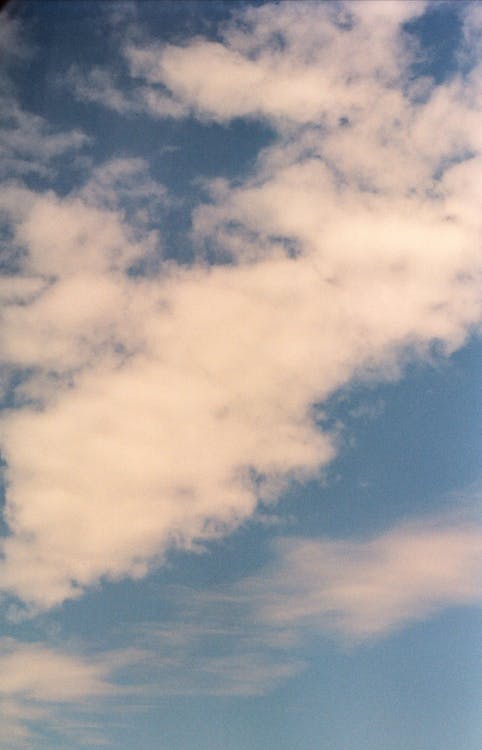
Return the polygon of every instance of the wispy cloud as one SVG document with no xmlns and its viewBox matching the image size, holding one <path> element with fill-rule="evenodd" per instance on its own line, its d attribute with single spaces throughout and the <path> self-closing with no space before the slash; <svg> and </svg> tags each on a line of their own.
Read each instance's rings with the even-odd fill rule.
<svg viewBox="0 0 482 750">
<path fill-rule="evenodd" d="M 384 532 L 366 538 L 279 537 L 272 543 L 270 560 L 255 574 L 237 582 L 198 592 L 179 589 L 176 594 L 177 610 L 186 619 L 179 629 L 174 625 L 165 632 L 159 630 L 156 637 L 166 637 L 171 649 L 215 635 L 218 641 L 238 653 L 259 649 L 275 660 L 302 652 L 301 645 L 316 634 L 354 645 L 387 636 L 415 622 L 430 619 L 450 607 L 482 606 L 482 530 L 478 522 L 452 514 L 437 518 L 421 518 L 396 525 Z"/>
<path fill-rule="evenodd" d="M 2 70 L 2 76 L 5 72 L 5 65 L 15 61 L 28 59 L 33 54 L 34 50 L 32 45 L 26 37 L 25 30 L 21 21 L 15 18 L 9 12 L 4 12 L 2 16 L 2 23 L 0 29 L 0 52 L 2 56 L 4 67 Z M 2 79 L 0 83 L 5 84 L 5 79 Z"/>
<path fill-rule="evenodd" d="M 0 73 L 0 178 L 10 180 L 35 174 L 51 178 L 62 156 L 75 154 L 89 143 L 89 138 L 85 132 L 79 128 L 62 132 L 43 117 L 27 110 L 17 101 L 12 73 L 15 66 L 22 66 L 34 59 L 38 51 L 29 41 L 23 24 L 4 11 L 0 31 L 0 53 L 2 57 L 2 66 Z"/>
<path fill-rule="evenodd" d="M 77 67 L 72 67 L 63 80 L 64 85 L 68 86 L 72 95 L 82 101 L 93 103 L 106 107 L 122 115 L 131 116 L 148 115 L 159 118 L 179 118 L 188 115 L 188 108 L 166 92 L 159 91 L 149 86 L 136 86 L 126 90 L 110 71 L 99 67 L 83 72 Z"/>
<path fill-rule="evenodd" d="M 178 617 L 164 626 L 150 625 L 134 628 L 128 635 L 146 655 L 138 661 L 134 673 L 138 685 L 143 687 L 145 694 L 156 698 L 163 695 L 248 696 L 265 694 L 301 671 L 307 665 L 298 654 L 289 652 L 288 646 L 293 644 L 293 638 L 285 631 L 280 633 L 255 625 L 247 619 L 244 608 L 230 601 L 228 606 L 238 614 L 236 621 L 221 600 L 213 601 L 210 597 L 179 589 L 171 595 Z"/>
<path fill-rule="evenodd" d="M 108 734 L 100 732 L 107 711 L 115 724 L 122 724 L 122 715 L 131 710 L 144 711 L 167 696 L 260 696 L 298 675 L 309 665 L 306 646 L 314 638 L 334 639 L 343 648 L 386 637 L 409 624 L 433 617 L 448 608 L 482 604 L 482 531 L 479 524 L 453 516 L 440 519 L 416 519 L 366 539 L 280 538 L 273 544 L 271 560 L 254 575 L 234 583 L 201 590 L 184 587 L 153 588 L 150 594 L 169 603 L 164 621 L 139 622 L 128 625 L 119 622 L 114 630 L 97 638 L 95 652 L 78 643 L 76 650 L 61 649 L 51 642 L 29 642 L 0 638 L 0 736 L 6 748 L 42 747 L 42 737 L 46 727 L 74 747 L 95 747 L 108 740 Z M 124 644 L 115 651 L 111 643 Z"/>
<path fill-rule="evenodd" d="M 470 525 L 419 524 L 396 527 L 383 535 L 361 541 L 321 539 L 281 539 L 276 545 L 276 559 L 271 568 L 240 586 L 240 590 L 249 599 L 259 619 L 269 625 L 296 627 L 313 632 L 335 633 L 349 640 L 357 641 L 382 636 L 411 622 L 425 619 L 448 607 L 482 603 L 482 533 L 479 527 Z"/>
<path fill-rule="evenodd" d="M 56 130 L 44 118 L 22 109 L 12 96 L 0 96 L 0 105 L 4 113 L 0 118 L 0 177 L 5 178 L 23 177 L 32 174 L 37 174 L 47 177 L 51 175 L 59 163 L 59 159 L 69 153 L 74 153 L 79 151 L 89 143 L 89 137 L 79 129 L 64 132 Z"/>
<path fill-rule="evenodd" d="M 126 688 L 121 688 L 113 684 L 110 678 L 115 669 L 125 664 L 127 654 L 94 658 L 87 658 L 37 642 L 24 642 L 5 637 L 0 639 L 0 737 L 3 748 L 20 748 L 47 747 L 49 740 L 44 736 L 47 727 L 55 738 L 81 747 L 103 744 L 103 738 L 97 728 L 96 713 L 105 701 L 126 692 Z"/>
</svg>

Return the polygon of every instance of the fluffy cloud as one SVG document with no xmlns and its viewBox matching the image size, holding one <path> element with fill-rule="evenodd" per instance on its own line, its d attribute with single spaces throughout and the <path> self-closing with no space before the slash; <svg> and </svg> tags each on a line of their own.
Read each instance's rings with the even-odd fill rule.
<svg viewBox="0 0 482 750">
<path fill-rule="evenodd" d="M 277 120 L 285 118 L 297 124 L 322 121 L 325 117 L 332 122 L 358 107 L 365 107 L 368 99 L 385 84 L 398 83 L 407 61 L 406 50 L 398 33 L 401 22 L 422 13 L 425 4 L 421 2 L 402 4 L 365 2 L 333 4 L 296 2 L 277 6 L 267 4 L 259 8 L 248 7 L 225 32 L 222 43 L 199 39 L 188 45 L 144 46 L 127 45 L 125 51 L 132 75 L 152 85 L 163 85 L 181 102 L 199 112 L 221 121 L 243 116 L 262 116 Z M 363 50 L 363 54 L 353 54 L 353 50 Z"/>
<path fill-rule="evenodd" d="M 480 108 L 480 88 L 473 74 L 415 91 L 408 84 L 411 43 L 399 24 L 424 8 L 419 4 L 354 3 L 338 14 L 338 6 L 300 4 L 251 8 L 227 29 L 223 43 L 199 41 L 179 47 L 127 47 L 126 55 L 141 87 L 163 85 L 185 110 L 220 120 L 243 116 L 268 118 L 278 134 L 274 144 L 261 153 L 254 174 L 241 184 L 210 183 L 211 200 L 194 211 L 193 236 L 199 247 L 206 240 L 231 262 L 208 267 L 201 259 L 190 268 L 159 260 L 159 237 L 123 207 L 127 195 L 162 202 L 164 190 L 143 174 L 144 165 L 135 160 L 118 160 L 98 168 L 83 188 L 63 197 L 10 186 L 0 200 L 11 231 L 6 288 L 15 274 L 15 290 L 8 293 L 3 313 L 2 358 L 13 375 L 8 398 L 16 406 L 3 419 L 2 450 L 7 464 L 8 492 L 5 516 L 11 532 L 2 542 L 1 588 L 40 608 L 55 605 L 105 577 L 142 576 L 173 545 L 189 547 L 233 529 L 253 513 L 259 496 L 272 497 L 292 476 L 315 476 L 335 453 L 334 439 L 316 426 L 312 407 L 355 376 L 393 374 L 407 355 L 423 355 L 436 342 L 449 352 L 460 346 L 480 320 L 479 132 L 474 123 Z M 135 265 L 147 257 L 155 260 L 157 274 L 141 274 Z"/>
</svg>

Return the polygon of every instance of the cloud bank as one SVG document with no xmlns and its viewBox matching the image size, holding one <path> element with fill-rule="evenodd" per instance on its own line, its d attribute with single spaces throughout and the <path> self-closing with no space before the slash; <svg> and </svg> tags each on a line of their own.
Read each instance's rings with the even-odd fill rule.
<svg viewBox="0 0 482 750">
<path fill-rule="evenodd" d="M 180 46 L 126 43 L 123 52 L 135 81 L 154 96 L 160 91 L 196 118 L 226 122 L 239 116 L 268 120 L 277 138 L 260 154 L 254 172 L 244 182 L 211 181 L 208 200 L 194 211 L 192 237 L 200 256 L 190 268 L 162 260 L 162 233 L 152 229 L 152 217 L 166 195 L 139 160 L 117 160 L 98 167 L 86 184 L 64 196 L 10 182 L 1 193 L 0 209 L 8 224 L 5 273 L 0 285 L 3 300 L 1 353 L 7 411 L 1 427 L 2 454 L 7 464 L 6 520 L 10 531 L 1 544 L 0 588 L 37 608 L 49 608 L 106 578 L 141 577 L 174 545 L 189 549 L 235 528 L 252 514 L 260 497 L 273 499 L 292 477 L 315 477 L 336 453 L 336 440 L 316 424 L 313 406 L 356 377 L 394 377 L 407 357 L 426 355 L 435 345 L 448 354 L 461 346 L 481 319 L 480 250 L 480 77 L 476 63 L 437 85 L 430 79 L 411 84 L 410 67 L 418 51 L 402 24 L 425 9 L 422 3 L 287 4 L 245 9 L 231 20 L 220 43 L 198 39 Z M 336 566 L 339 547 L 317 548 L 318 558 Z M 202 259 L 205 245 L 219 257 L 211 267 Z M 477 28 L 477 13 L 466 14 L 466 34 Z M 151 209 L 138 212 L 146 200 Z"/>
</svg>

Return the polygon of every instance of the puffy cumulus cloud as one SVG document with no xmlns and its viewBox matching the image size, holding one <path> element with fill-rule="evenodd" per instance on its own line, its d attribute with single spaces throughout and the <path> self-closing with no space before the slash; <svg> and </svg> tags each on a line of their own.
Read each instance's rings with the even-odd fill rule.
<svg viewBox="0 0 482 750">
<path fill-rule="evenodd" d="M 10 412 L 3 423 L 3 444 L 10 482 L 6 516 L 13 534 L 3 541 L 5 560 L 0 575 L 3 586 L 40 605 L 54 604 L 104 575 L 143 574 L 147 563 L 173 542 L 186 544 L 228 530 L 255 510 L 256 488 L 248 472 L 275 479 L 294 473 L 313 474 L 334 455 L 331 440 L 314 425 L 309 408 L 366 366 L 390 366 L 398 348 L 413 342 L 427 344 L 437 337 L 452 346 L 460 344 L 466 325 L 478 315 L 472 290 L 459 295 L 455 276 L 465 265 L 441 273 L 440 281 L 427 260 L 409 262 L 414 245 L 408 244 L 408 270 L 383 272 L 383 250 L 391 233 L 374 226 L 372 233 L 379 243 L 363 256 L 356 245 L 340 264 L 339 281 L 330 280 L 311 256 L 297 258 L 273 257 L 250 265 L 167 270 L 157 279 L 129 277 L 121 271 L 144 246 L 131 245 L 117 215 L 88 207 L 78 199 L 59 199 L 51 195 L 33 197 L 30 210 L 16 225 L 16 240 L 27 252 L 21 257 L 27 283 L 40 276 L 45 287 L 4 308 L 3 357 L 34 372 L 23 385 L 24 396 L 38 406 Z M 410 236 L 411 243 L 428 242 L 417 217 Z M 459 233 L 451 240 L 440 233 L 450 252 L 457 254 Z M 361 265 L 357 272 L 350 270 L 350 258 Z"/>
<path fill-rule="evenodd" d="M 31 600 L 51 604 L 75 592 L 72 580 L 82 585 L 95 581 L 99 576 L 144 573 L 146 562 L 176 538 L 185 545 L 234 526 L 253 511 L 257 498 L 249 469 L 274 477 L 295 471 L 314 472 L 334 454 L 328 437 L 318 432 L 310 419 L 306 388 L 295 370 L 303 364 L 308 365 L 309 345 L 299 342 L 299 292 L 290 300 L 294 288 L 289 267 L 281 268 L 279 289 L 273 282 L 273 265 L 260 269 L 201 268 L 182 272 L 176 269 L 156 281 L 117 276 L 106 264 L 89 275 L 88 268 L 73 274 L 68 260 L 65 273 L 28 305 L 5 307 L 4 350 L 10 361 L 35 369 L 32 380 L 24 384 L 24 398 L 46 398 L 43 408 L 12 411 L 3 422 L 4 447 L 10 481 L 7 518 L 14 535 L 5 540 L 2 583 Z M 318 362 L 325 375 L 316 388 L 325 391 L 346 371 L 345 362 L 336 360 L 329 367 Z M 84 248 L 64 241 L 63 246 L 71 259 Z M 109 253 L 110 232 L 105 243 Z"/>
<path fill-rule="evenodd" d="M 253 610 L 255 620 L 270 628 L 332 633 L 353 641 L 381 636 L 412 621 L 423 620 L 448 607 L 482 603 L 482 532 L 480 527 L 468 524 L 415 523 L 396 527 L 386 533 L 367 540 L 345 540 L 285 538 L 277 541 L 275 563 L 260 575 L 240 583 L 232 594 L 233 601 L 246 601 Z"/>
<path fill-rule="evenodd" d="M 481 93 L 479 69 L 480 57 L 475 55 L 441 86 L 428 77 L 413 77 L 412 66 L 419 54 L 415 37 L 404 30 L 403 23 L 422 14 L 427 5 L 422 2 L 287 3 L 277 6 L 270 4 L 243 9 L 224 30 L 222 42 L 199 39 L 181 46 L 153 44 L 141 46 L 126 43 L 125 52 L 132 73 L 142 86 L 150 85 L 154 96 L 160 85 L 186 107 L 199 116 L 225 122 L 237 117 L 262 117 L 277 131 L 280 141 L 265 157 L 271 164 L 286 160 L 311 166 L 317 181 L 323 179 L 322 168 L 326 169 L 338 187 L 410 195 L 416 199 L 435 189 L 434 183 L 451 164 L 481 151 L 480 125 Z M 469 7 L 464 16 L 465 43 L 459 53 L 466 53 L 479 33 L 477 8 Z"/>
<path fill-rule="evenodd" d="M 88 742 L 94 739 L 88 728 L 92 726 L 92 716 L 95 712 L 94 700 L 98 708 L 99 702 L 123 691 L 111 683 L 109 678 L 114 668 L 114 660 L 107 658 L 88 659 L 35 642 L 23 642 L 4 636 L 0 641 L 0 737 L 3 748 L 17 748 L 44 747 L 42 727 L 49 726 L 55 735 L 70 741 L 80 740 L 81 746 L 93 746 Z M 79 717 L 83 711 L 91 714 L 89 721 L 84 723 L 84 729 L 79 732 Z"/>
<path fill-rule="evenodd" d="M 78 98 L 101 104 L 124 114 L 144 112 L 155 117 L 182 117 L 190 112 L 220 121 L 246 116 L 273 119 L 279 124 L 285 120 L 299 125 L 324 120 L 335 122 L 338 117 L 359 109 L 382 88 L 401 81 L 410 58 L 399 32 L 402 23 L 423 13 L 427 3 L 422 1 L 373 3 L 363 2 L 329 3 L 287 2 L 280 5 L 269 4 L 233 10 L 233 21 L 221 30 L 221 42 L 215 42 L 197 38 L 193 42 L 181 45 L 140 42 L 140 28 L 126 31 L 122 53 L 131 77 L 128 91 L 120 86 L 119 78 L 107 69 L 97 67 L 86 73 L 74 67 L 69 74 L 72 91 Z M 363 54 L 353 54 L 353 50 L 363 50 Z"/>
<path fill-rule="evenodd" d="M 289 2 L 281 5 L 267 4 L 257 8 L 248 7 L 235 15 L 233 23 L 226 28 L 221 43 L 198 39 L 184 46 L 154 44 L 147 46 L 126 45 L 125 52 L 132 75 L 153 87 L 161 85 L 167 88 L 178 101 L 209 117 L 223 121 L 236 117 L 257 116 L 300 124 L 323 121 L 336 122 L 337 118 L 366 108 L 367 101 L 375 101 L 375 94 L 403 79 L 409 59 L 408 52 L 399 33 L 401 23 L 417 15 L 421 15 L 426 4 L 422 2 L 395 3 L 387 2 L 321 3 Z"/>
<path fill-rule="evenodd" d="M 259 495 L 272 498 L 292 476 L 315 476 L 335 454 L 334 438 L 318 428 L 312 406 L 357 376 L 392 376 L 408 353 L 422 356 L 436 342 L 449 353 L 461 345 L 480 320 L 479 132 L 474 123 L 480 107 L 479 84 L 470 70 L 437 87 L 428 81 L 422 96 L 406 83 L 412 45 L 399 25 L 423 6 L 407 3 L 335 5 L 288 4 L 250 8 L 226 29 L 222 44 L 198 40 L 180 47 L 128 47 L 128 58 L 141 86 L 164 84 L 184 107 L 219 120 L 241 115 L 268 117 L 278 131 L 275 143 L 261 153 L 254 174 L 241 183 L 211 182 L 211 201 L 196 208 L 193 221 L 194 241 L 206 240 L 232 262 L 209 267 L 200 260 L 190 268 L 159 260 L 159 237 L 124 207 L 125 195 L 162 202 L 162 188 L 148 181 L 138 160 L 115 160 L 98 168 L 84 187 L 64 197 L 10 186 L 1 196 L 2 209 L 10 220 L 7 290 L 2 322 L 2 358 L 16 373 L 9 400 L 21 408 L 8 410 L 2 424 L 2 450 L 9 469 L 5 517 L 11 533 L 2 540 L 1 587 L 40 608 L 54 605 L 106 577 L 141 576 L 173 545 L 189 547 L 233 529 L 254 512 Z M 139 263 L 147 257 L 159 262 L 156 274 L 139 273 Z"/>
</svg>

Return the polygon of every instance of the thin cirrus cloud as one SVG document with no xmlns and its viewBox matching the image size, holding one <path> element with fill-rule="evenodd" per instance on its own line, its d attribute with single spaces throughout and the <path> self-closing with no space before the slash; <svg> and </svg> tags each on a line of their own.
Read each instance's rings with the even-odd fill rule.
<svg viewBox="0 0 482 750">
<path fill-rule="evenodd" d="M 304 648 L 312 637 L 335 638 L 343 644 L 355 645 L 382 637 L 398 629 L 433 616 L 448 608 L 482 603 L 482 532 L 479 526 L 452 518 L 419 520 L 397 526 L 369 539 L 279 538 L 273 546 L 272 560 L 255 575 L 228 585 L 197 592 L 183 588 L 163 589 L 163 598 L 169 600 L 177 617 L 162 624 L 150 622 L 123 629 L 123 638 L 135 646 L 81 656 L 41 642 L 26 643 L 12 638 L 0 639 L 0 735 L 9 747 L 22 746 L 37 733 L 38 726 L 48 723 L 60 737 L 72 738 L 76 728 L 82 732 L 75 738 L 88 746 L 96 743 L 87 730 L 95 730 L 99 720 L 95 714 L 108 706 L 121 724 L 121 715 L 136 705 L 164 696 L 260 696 L 298 675 L 307 666 Z"/>
<path fill-rule="evenodd" d="M 139 651 L 145 655 L 137 661 L 137 687 L 157 695 L 250 696 L 267 694 L 280 684 L 299 674 L 307 665 L 302 658 L 289 652 L 289 648 L 299 644 L 299 638 L 285 629 L 274 629 L 250 620 L 243 604 L 232 597 L 227 598 L 230 616 L 221 597 L 215 600 L 208 593 L 197 595 L 181 588 L 164 594 L 177 608 L 177 619 L 162 626 L 150 623 L 139 625 L 128 634 L 140 646 Z"/>
<path fill-rule="evenodd" d="M 482 534 L 480 528 L 471 524 L 419 523 L 397 526 L 382 535 L 365 540 L 299 539 L 280 539 L 275 546 L 275 562 L 269 570 L 239 585 L 240 595 L 250 601 L 258 621 L 270 626 L 295 628 L 336 635 L 344 640 L 358 642 L 387 634 L 412 622 L 426 619 L 448 607 L 480 604 L 482 600 Z"/>
<path fill-rule="evenodd" d="M 112 161 L 96 168 L 83 185 L 63 196 L 10 183 L 0 197 L 11 235 L 5 290 L 15 277 L 15 291 L 7 293 L 2 318 L 2 355 L 6 373 L 4 387 L 11 406 L 3 420 L 1 438 L 8 482 L 5 516 L 10 533 L 2 539 L 1 588 L 35 608 L 50 608 L 106 578 L 143 577 L 174 546 L 190 549 L 232 530 L 253 514 L 260 497 L 273 499 L 292 477 L 315 477 L 336 454 L 336 439 L 316 425 L 312 407 L 355 377 L 393 377 L 408 356 L 425 356 L 435 342 L 447 353 L 459 348 L 480 321 L 479 187 L 480 129 L 475 126 L 481 103 L 480 80 L 471 68 L 436 86 L 430 79 L 415 89 L 408 73 L 416 51 L 400 25 L 424 9 L 421 3 L 356 3 L 343 6 L 288 4 L 247 9 L 233 19 L 220 43 L 199 40 L 182 46 L 125 45 L 124 53 L 135 83 L 154 98 L 159 90 L 192 116 L 226 122 L 235 117 L 261 117 L 271 124 L 276 140 L 260 153 L 254 170 L 243 182 L 210 181 L 210 200 L 194 210 L 192 236 L 200 258 L 189 267 L 160 259 L 163 237 L 126 205 L 137 196 L 154 208 L 169 198 L 139 160 Z M 203 242 L 231 260 L 208 266 L 203 259 Z M 466 12 L 466 38 L 477 28 L 477 13 Z M 336 558 L 341 548 L 319 547 L 318 554 Z M 145 259 L 152 259 L 150 274 L 138 271 Z M 108 96 L 104 103 L 122 111 Z"/>
<path fill-rule="evenodd" d="M 382 533 L 365 538 L 279 537 L 271 544 L 271 559 L 253 575 L 235 582 L 198 592 L 180 588 L 173 593 L 180 621 L 170 627 L 145 627 L 142 646 L 154 650 L 154 644 L 169 644 L 169 652 L 181 675 L 179 656 L 188 661 L 198 678 L 210 672 L 212 664 L 206 657 L 206 642 L 215 637 L 217 646 L 216 655 L 242 661 L 246 656 L 258 662 L 258 692 L 266 691 L 271 673 L 263 674 L 262 666 L 270 662 L 280 667 L 278 680 L 294 675 L 304 666 L 295 656 L 303 651 L 303 644 L 315 635 L 335 640 L 342 645 L 357 645 L 384 637 L 413 624 L 436 616 L 448 609 L 482 604 L 482 532 L 480 525 L 470 520 L 452 517 L 417 519 L 396 525 Z M 242 686 L 246 693 L 254 689 L 254 682 Z"/>
<path fill-rule="evenodd" d="M 126 694 L 127 689 L 113 684 L 111 677 L 114 670 L 120 668 L 133 659 L 133 654 L 124 653 L 94 658 L 88 658 L 38 642 L 25 642 L 3 636 L 0 640 L 0 739 L 4 748 L 48 747 L 48 737 L 44 744 L 42 728 L 49 728 L 56 740 L 81 742 L 82 746 L 103 745 L 105 739 L 98 730 L 96 719 L 96 709 L 105 702 Z"/>
</svg>

